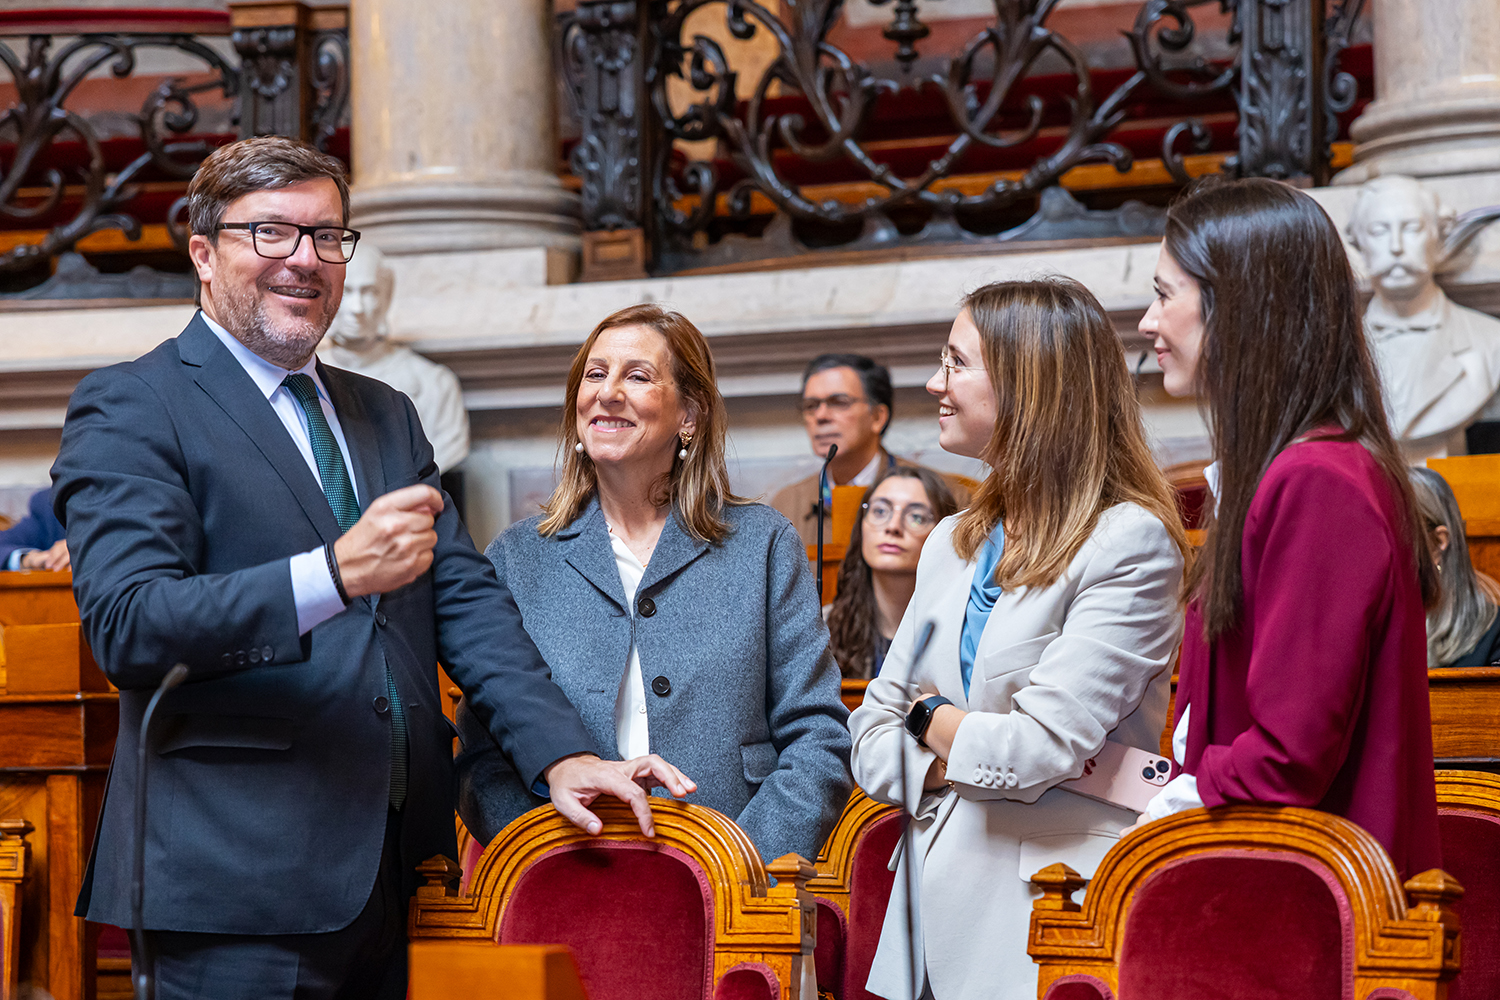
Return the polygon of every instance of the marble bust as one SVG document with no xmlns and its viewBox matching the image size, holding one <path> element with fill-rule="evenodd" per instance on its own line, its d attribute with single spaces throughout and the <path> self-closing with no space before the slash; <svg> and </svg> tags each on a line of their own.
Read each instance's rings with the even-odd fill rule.
<svg viewBox="0 0 1500 1000">
<path fill-rule="evenodd" d="M 342 301 L 320 353 L 325 362 L 384 382 L 405 393 L 412 400 L 434 452 L 439 471 L 445 473 L 455 468 L 469 454 L 470 429 L 458 379 L 450 369 L 427 359 L 390 338 L 388 315 L 395 287 L 394 272 L 379 249 L 366 242 L 360 246 L 347 267 Z"/>
<path fill-rule="evenodd" d="M 1449 256 L 1448 242 L 1456 220 L 1429 190 L 1410 177 L 1391 175 L 1374 179 L 1361 186 L 1349 223 L 1348 235 L 1365 260 L 1374 294 L 1364 318 L 1365 330 L 1380 373 L 1392 430 L 1409 462 L 1419 464 L 1428 458 L 1467 453 L 1464 431 L 1472 422 L 1500 418 L 1500 320 L 1451 302 L 1436 282 L 1435 273 Z"/>
</svg>

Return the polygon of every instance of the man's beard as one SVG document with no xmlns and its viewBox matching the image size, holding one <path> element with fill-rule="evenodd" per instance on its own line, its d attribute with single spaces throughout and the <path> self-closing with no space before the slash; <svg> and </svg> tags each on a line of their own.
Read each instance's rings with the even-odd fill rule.
<svg viewBox="0 0 1500 1000">
<path fill-rule="evenodd" d="M 330 300 L 328 283 L 317 275 L 306 275 L 287 281 L 267 280 L 266 284 L 283 284 L 314 288 L 320 293 L 317 298 L 307 300 L 307 314 L 301 317 L 291 317 L 276 326 L 268 316 L 265 296 L 270 293 L 255 284 L 242 292 L 238 289 L 220 297 L 223 307 L 222 323 L 229 332 L 260 357 L 282 368 L 294 370 L 306 364 L 323 338 L 333 318 L 328 309 Z"/>
</svg>

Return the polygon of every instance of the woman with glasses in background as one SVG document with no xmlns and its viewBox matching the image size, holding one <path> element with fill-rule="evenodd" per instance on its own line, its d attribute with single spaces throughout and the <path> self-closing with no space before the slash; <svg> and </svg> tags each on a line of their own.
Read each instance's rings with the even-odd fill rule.
<svg viewBox="0 0 1500 1000">
<path fill-rule="evenodd" d="M 846 678 L 868 679 L 877 675 L 916 585 L 916 569 L 923 546 L 934 525 L 958 509 L 952 493 L 943 478 L 930 470 L 897 464 L 884 471 L 863 498 L 862 516 L 855 524 L 839 574 L 836 599 L 826 608 L 832 650 Z"/>
<path fill-rule="evenodd" d="M 1178 599 L 1186 541 L 1173 494 L 1147 448 L 1136 393 L 1109 317 L 1082 284 L 1060 279 L 989 284 L 970 294 L 949 335 L 942 368 L 927 384 L 939 401 L 940 445 L 948 452 L 980 459 L 991 468 L 968 509 L 937 524 L 923 548 L 911 601 L 879 673 L 851 718 L 854 779 L 873 799 L 902 806 L 911 816 L 912 848 L 903 854 L 866 989 L 893 1000 L 932 995 L 943 1000 L 1034 1000 L 1037 970 L 1026 951 L 1033 896 L 1030 875 L 1059 861 L 1090 878 L 1099 861 L 1137 814 L 1056 787 L 1079 775 L 1108 740 L 1154 752 L 1167 714 L 1171 657 L 1182 631 Z M 919 886 L 915 919 L 908 922 L 907 885 Z"/>
</svg>

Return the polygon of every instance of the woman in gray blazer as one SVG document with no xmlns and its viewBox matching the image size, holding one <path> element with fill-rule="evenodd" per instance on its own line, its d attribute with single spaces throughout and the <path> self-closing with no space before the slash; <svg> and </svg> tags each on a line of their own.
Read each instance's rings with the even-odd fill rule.
<svg viewBox="0 0 1500 1000">
<path fill-rule="evenodd" d="M 793 525 L 775 510 L 731 495 L 723 450 L 727 418 L 707 341 L 680 315 L 648 303 L 616 312 L 594 330 L 575 357 L 569 375 L 559 446 L 565 458 L 560 484 L 539 516 L 515 524 L 495 539 L 486 552 L 515 598 L 527 629 L 606 758 L 629 759 L 653 752 L 671 761 L 698 784 L 693 800 L 735 818 L 767 861 L 793 851 L 812 860 L 835 822 L 851 789 L 847 716 L 804 548 Z M 511 764 L 481 725 L 460 708 L 459 811 L 471 833 L 487 843 L 513 819 L 546 800 L 521 784 Z"/>
</svg>

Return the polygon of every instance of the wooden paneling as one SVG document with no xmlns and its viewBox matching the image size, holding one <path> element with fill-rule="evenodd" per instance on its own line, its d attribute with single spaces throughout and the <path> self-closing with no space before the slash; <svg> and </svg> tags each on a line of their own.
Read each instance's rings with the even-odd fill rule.
<svg viewBox="0 0 1500 1000">
<path fill-rule="evenodd" d="M 21 929 L 20 901 L 24 882 L 29 872 L 30 850 L 25 838 L 32 830 L 32 824 L 24 820 L 0 818 L 0 1000 L 15 1000 L 18 994 Z"/>
<path fill-rule="evenodd" d="M 1436 668 L 1429 671 L 1429 690 L 1432 718 L 1434 758 L 1444 761 L 1500 761 L 1500 667 Z"/>
<path fill-rule="evenodd" d="M 7 678 L 0 686 L 0 694 L 25 694 L 71 692 L 108 692 L 111 686 L 97 665 L 81 633 L 81 626 L 76 621 L 69 623 L 10 625 L 0 625 L 0 643 L 3 647 Z"/>
</svg>

